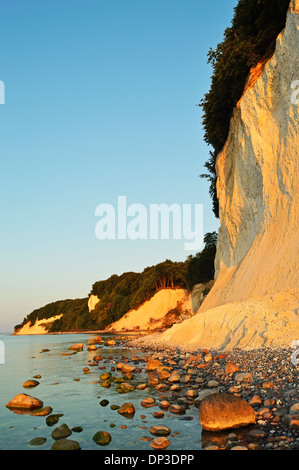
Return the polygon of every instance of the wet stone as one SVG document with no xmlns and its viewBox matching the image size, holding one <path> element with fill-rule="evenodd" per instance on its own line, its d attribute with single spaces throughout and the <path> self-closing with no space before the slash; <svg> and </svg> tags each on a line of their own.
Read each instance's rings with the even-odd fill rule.
<svg viewBox="0 0 299 470">
<path fill-rule="evenodd" d="M 47 440 L 46 438 L 41 437 L 37 437 L 32 439 L 31 439 L 28 444 L 32 446 L 40 446 L 44 444 Z"/>
<path fill-rule="evenodd" d="M 92 439 L 97 445 L 104 446 L 109 445 L 111 441 L 111 434 L 105 431 L 98 431 L 97 434 L 96 432 L 92 438 Z"/>
<path fill-rule="evenodd" d="M 53 410 L 52 407 L 48 406 L 44 406 L 46 407 L 43 407 L 34 411 L 33 411 L 32 415 L 37 416 L 47 416 L 52 413 Z"/>
<path fill-rule="evenodd" d="M 83 431 L 83 428 L 80 426 L 76 426 L 72 428 L 71 427 L 72 432 L 76 432 L 79 433 Z"/>
<path fill-rule="evenodd" d="M 164 425 L 160 425 L 158 426 L 151 426 L 149 430 L 150 433 L 157 436 L 168 436 L 171 432 L 170 428 Z"/>
<path fill-rule="evenodd" d="M 146 398 L 141 401 L 141 405 L 144 407 L 150 407 L 154 405 L 155 405 L 155 399 L 150 397 L 148 397 Z"/>
<path fill-rule="evenodd" d="M 104 407 L 108 405 L 109 404 L 109 400 L 105 399 L 104 399 L 100 401 L 100 405 Z"/>
<path fill-rule="evenodd" d="M 170 441 L 165 437 L 158 437 L 151 441 L 150 445 L 152 448 L 160 450 L 165 449 L 170 445 Z"/>
<path fill-rule="evenodd" d="M 39 382 L 38 381 L 33 379 L 31 379 L 27 380 L 27 381 L 23 383 L 23 387 L 26 388 L 33 388 L 39 385 Z"/>
<path fill-rule="evenodd" d="M 53 426 L 54 425 L 58 422 L 60 417 L 64 415 L 62 414 L 53 414 L 48 416 L 47 416 L 46 420 L 46 424 L 49 426 Z"/>
<path fill-rule="evenodd" d="M 51 450 L 81 450 L 81 448 L 78 442 L 64 438 L 57 440 L 52 444 Z"/>
<path fill-rule="evenodd" d="M 51 435 L 54 440 L 58 440 L 64 438 L 66 438 L 72 434 L 72 432 L 67 425 L 68 424 L 63 423 L 63 424 L 56 428 L 55 428 L 51 434 Z"/>
<path fill-rule="evenodd" d="M 133 404 L 131 403 L 125 403 L 118 409 L 118 413 L 127 417 L 132 417 L 135 413 L 135 409 Z"/>
</svg>

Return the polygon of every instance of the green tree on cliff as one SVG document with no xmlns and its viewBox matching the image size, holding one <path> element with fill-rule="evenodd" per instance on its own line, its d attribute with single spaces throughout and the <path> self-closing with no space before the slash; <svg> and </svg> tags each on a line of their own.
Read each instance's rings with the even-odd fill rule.
<svg viewBox="0 0 299 470">
<path fill-rule="evenodd" d="M 190 256 L 186 275 L 186 281 L 188 286 L 191 291 L 193 286 L 200 283 L 206 283 L 209 281 L 214 279 L 214 272 L 215 274 L 214 263 L 215 258 L 217 243 L 217 232 L 210 232 L 205 235 L 204 240 L 205 245 L 202 251 L 197 253 L 195 256 Z"/>
<path fill-rule="evenodd" d="M 208 56 L 208 62 L 212 67 L 213 72 L 210 90 L 204 97 L 200 104 L 203 111 L 204 140 L 212 147 L 209 158 L 203 166 L 209 171 L 200 176 L 207 178 L 210 184 L 210 195 L 212 199 L 214 215 L 219 218 L 219 209 L 216 191 L 216 177 L 215 163 L 218 154 L 222 149 L 227 139 L 233 110 L 243 93 L 247 78 L 251 67 L 257 65 L 260 61 L 264 62 L 271 57 L 275 49 L 276 38 L 285 27 L 286 15 L 289 5 L 289 0 L 240 0 L 234 10 L 234 17 L 232 21 L 232 25 L 225 30 L 223 42 L 219 43 L 215 50 L 210 49 Z"/>
</svg>

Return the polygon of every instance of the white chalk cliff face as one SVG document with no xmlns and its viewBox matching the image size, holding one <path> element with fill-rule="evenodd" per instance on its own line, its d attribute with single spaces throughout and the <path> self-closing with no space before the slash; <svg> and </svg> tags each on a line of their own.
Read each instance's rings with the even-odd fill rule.
<svg viewBox="0 0 299 470">
<path fill-rule="evenodd" d="M 298 182 L 299 172 L 299 105 L 291 103 L 292 82 L 299 79 L 299 0 L 294 0 L 291 4 L 287 17 L 285 30 L 277 38 L 275 53 L 267 63 L 255 82 L 249 85 L 235 109 L 231 122 L 229 136 L 223 151 L 218 157 L 216 166 L 218 179 L 217 188 L 220 210 L 220 226 L 215 264 L 216 272 L 216 281 L 214 287 L 201 307 L 200 312 L 230 302 L 243 301 L 250 298 L 288 289 L 299 288 L 298 245 L 298 225 L 299 217 L 298 202 L 299 186 Z"/>
<path fill-rule="evenodd" d="M 251 347 L 287 345 L 293 339 L 299 339 L 299 291 L 298 236 L 299 214 L 298 200 L 299 188 L 298 180 L 299 174 L 299 105 L 292 102 L 292 83 L 299 78 L 299 0 L 292 0 L 287 16 L 285 29 L 277 38 L 275 53 L 267 63 L 253 70 L 243 94 L 234 111 L 226 144 L 217 159 L 217 191 L 220 209 L 220 225 L 215 266 L 215 283 L 194 318 L 170 329 L 162 335 L 161 341 L 193 344 L 206 347 Z M 283 310 L 283 317 L 279 323 L 279 315 Z M 274 326 L 280 324 L 279 330 Z"/>
<path fill-rule="evenodd" d="M 109 330 L 120 331 L 124 329 L 131 330 L 139 329 L 142 330 L 151 330 L 162 327 L 165 319 L 165 315 L 171 310 L 181 305 L 183 316 L 187 317 L 193 315 L 191 294 L 190 296 L 184 289 L 170 289 L 166 288 L 157 292 L 147 301 L 146 301 L 137 309 L 128 311 L 122 318 L 110 325 Z"/>
<path fill-rule="evenodd" d="M 90 295 L 89 299 L 88 300 L 88 307 L 90 313 L 93 310 L 100 300 L 97 295 L 92 295 L 94 294 Z"/>
<path fill-rule="evenodd" d="M 49 325 L 56 320 L 60 319 L 62 316 L 62 314 L 60 314 L 47 319 L 38 320 L 37 319 L 33 325 L 29 320 L 22 328 L 21 328 L 15 332 L 15 335 L 38 335 L 47 334 Z"/>
</svg>

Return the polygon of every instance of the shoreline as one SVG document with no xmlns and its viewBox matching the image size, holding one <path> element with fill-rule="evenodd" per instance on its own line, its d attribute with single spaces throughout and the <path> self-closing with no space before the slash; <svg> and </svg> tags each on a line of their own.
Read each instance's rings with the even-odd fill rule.
<svg viewBox="0 0 299 470">
<path fill-rule="evenodd" d="M 113 333 L 102 330 L 103 336 L 113 336 L 114 341 L 105 341 L 98 338 L 93 356 L 87 356 L 84 360 L 86 367 L 77 373 L 78 380 L 82 380 L 86 373 L 99 375 L 98 383 L 101 388 L 101 398 L 111 400 L 109 389 L 123 392 L 120 404 L 130 403 L 138 409 L 142 406 L 143 418 L 137 413 L 133 420 L 126 420 L 127 433 L 130 437 L 130 425 L 135 426 L 139 419 L 146 419 L 140 422 L 145 435 L 140 439 L 148 443 L 149 450 L 156 439 L 149 430 L 154 426 L 170 426 L 172 432 L 165 441 L 170 451 L 177 445 L 175 430 L 180 421 L 191 422 L 184 432 L 191 444 L 194 429 L 201 429 L 200 408 L 205 399 L 212 395 L 222 396 L 228 395 L 246 402 L 254 411 L 256 422 L 248 426 L 239 426 L 215 432 L 202 430 L 200 440 L 201 450 L 295 450 L 299 450 L 299 365 L 292 364 L 291 359 L 292 348 L 257 348 L 249 351 L 238 348 L 224 351 L 208 349 L 192 351 L 174 346 L 163 347 L 155 342 L 155 335 L 127 332 Z M 74 353 L 67 350 L 62 355 L 71 360 Z M 87 336 L 82 348 L 88 351 L 89 343 Z M 97 331 L 83 331 L 88 335 Z M 122 424 L 115 417 L 113 423 Z M 114 439 L 113 429 L 108 429 Z M 61 334 L 71 334 L 75 332 L 65 332 Z M 76 330 L 76 335 L 83 332 Z"/>
<path fill-rule="evenodd" d="M 6 334 L 12 336 L 49 336 L 53 335 L 82 334 L 97 334 L 114 335 L 118 336 L 125 335 L 142 335 L 146 336 L 152 334 L 152 330 L 150 333 L 146 330 L 119 331 L 103 330 L 71 330 L 67 331 L 52 332 L 40 333 L 36 333 L 18 334 L 17 332 L 9 333 L 0 333 L 1 334 Z M 161 330 L 160 334 L 166 330 Z"/>
</svg>

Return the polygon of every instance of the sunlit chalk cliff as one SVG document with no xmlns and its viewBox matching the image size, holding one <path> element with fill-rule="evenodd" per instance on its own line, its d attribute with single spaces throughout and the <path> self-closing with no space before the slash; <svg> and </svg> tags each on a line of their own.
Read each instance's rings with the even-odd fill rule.
<svg viewBox="0 0 299 470">
<path fill-rule="evenodd" d="M 220 210 L 220 226 L 216 259 L 216 282 L 213 290 L 202 307 L 201 311 L 232 301 L 242 301 L 249 298 L 283 290 L 298 287 L 299 274 L 298 263 L 298 222 L 299 218 L 298 203 L 299 186 L 298 182 L 299 130 L 299 105 L 293 104 L 291 98 L 292 92 L 291 85 L 295 79 L 299 79 L 299 0 L 295 1 L 288 14 L 285 31 L 277 38 L 275 54 L 267 64 L 255 83 L 247 89 L 235 110 L 230 129 L 229 137 L 223 151 L 218 157 L 216 166 L 218 177 L 217 188 Z"/>
<path fill-rule="evenodd" d="M 101 300 L 97 297 L 99 296 L 94 295 L 90 295 L 88 301 L 88 306 L 89 312 L 91 312 L 99 302 Z"/>
<path fill-rule="evenodd" d="M 38 320 L 37 319 L 33 325 L 29 320 L 22 328 L 21 328 L 14 333 L 17 335 L 37 335 L 46 334 L 48 333 L 47 326 L 51 323 L 60 318 L 61 318 L 62 314 L 60 314 L 47 319 Z"/>
<path fill-rule="evenodd" d="M 167 325 L 168 320 L 181 322 L 183 318 L 189 317 L 193 315 L 192 302 L 192 297 L 183 289 L 163 289 L 157 292 L 151 299 L 147 301 L 136 310 L 131 310 L 119 320 L 110 325 L 109 330 L 121 331 L 122 330 L 152 330 L 157 328 L 161 328 Z"/>
<path fill-rule="evenodd" d="M 215 266 L 215 284 L 193 319 L 170 329 L 162 335 L 161 341 L 172 342 L 187 342 L 201 346 L 204 338 L 204 347 L 226 347 L 237 346 L 249 348 L 259 346 L 276 346 L 299 338 L 299 307 L 298 298 L 299 276 L 298 253 L 299 237 L 298 233 L 299 217 L 298 201 L 299 187 L 298 181 L 299 125 L 299 105 L 292 100 L 292 83 L 299 78 L 299 0 L 293 0 L 288 11 L 285 30 L 278 36 L 274 55 L 268 62 L 252 71 L 246 88 L 234 111 L 226 144 L 217 159 L 217 192 L 220 209 L 220 225 Z M 278 330 L 275 323 L 281 325 Z M 232 340 L 232 336 L 241 340 Z"/>
</svg>

